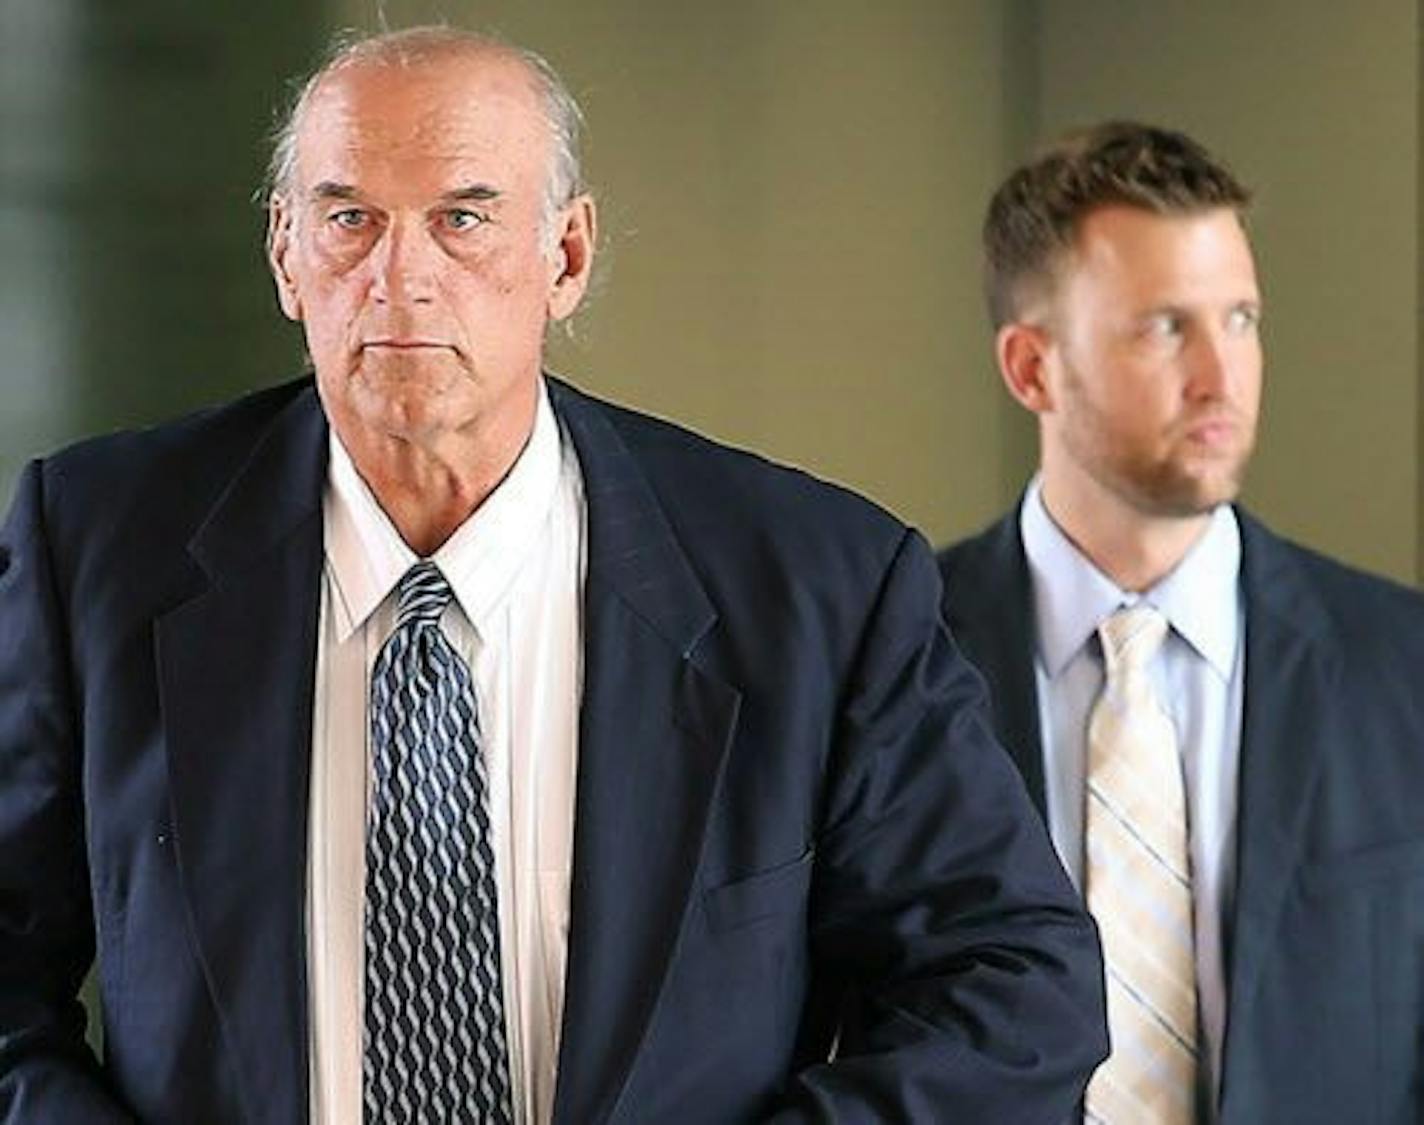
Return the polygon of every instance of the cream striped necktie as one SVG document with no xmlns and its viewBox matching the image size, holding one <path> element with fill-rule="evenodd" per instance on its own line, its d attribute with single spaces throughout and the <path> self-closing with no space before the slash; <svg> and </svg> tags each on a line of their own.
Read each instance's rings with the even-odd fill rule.
<svg viewBox="0 0 1424 1125">
<path fill-rule="evenodd" d="M 1174 725 L 1157 700 L 1147 668 L 1165 638 L 1168 624 L 1157 610 L 1141 605 L 1117 611 L 1099 627 L 1107 674 L 1104 689 L 1093 710 L 1088 729 L 1088 761 L 1086 898 L 1101 931 L 1106 965 L 1108 1016 L 1113 1052 L 1090 1081 L 1085 1101 L 1086 1121 L 1113 1125 L 1189 1125 L 1194 1121 L 1198 1050 L 1192 900 L 1183 778 Z"/>
</svg>

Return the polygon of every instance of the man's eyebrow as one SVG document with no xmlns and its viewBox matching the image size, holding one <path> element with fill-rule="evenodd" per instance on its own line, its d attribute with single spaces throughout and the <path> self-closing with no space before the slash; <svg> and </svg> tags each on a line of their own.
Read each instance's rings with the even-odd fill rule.
<svg viewBox="0 0 1424 1125">
<path fill-rule="evenodd" d="M 444 198 L 451 201 L 469 201 L 486 202 L 498 199 L 502 194 L 499 190 L 489 185 L 481 183 L 476 183 L 459 188 L 447 193 Z"/>
<path fill-rule="evenodd" d="M 355 187 L 351 185 L 332 181 L 321 181 L 312 188 L 311 194 L 314 199 L 340 199 L 347 200 L 356 198 L 358 193 Z"/>
</svg>

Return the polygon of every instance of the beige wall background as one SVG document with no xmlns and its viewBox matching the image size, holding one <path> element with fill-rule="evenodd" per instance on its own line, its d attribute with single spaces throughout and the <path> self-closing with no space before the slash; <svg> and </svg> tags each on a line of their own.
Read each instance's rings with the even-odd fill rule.
<svg viewBox="0 0 1424 1125">
<path fill-rule="evenodd" d="M 340 26 L 398 26 L 435 19 L 498 30 L 543 52 L 563 72 L 589 112 L 588 169 L 603 202 L 603 280 L 571 339 L 557 344 L 554 363 L 582 385 L 863 490 L 942 541 L 971 531 L 1011 504 L 1033 464 L 1033 430 L 997 384 L 978 290 L 977 230 L 991 188 L 1040 136 L 1106 115 L 1133 115 L 1187 128 L 1228 158 L 1261 192 L 1253 230 L 1269 302 L 1267 410 L 1248 502 L 1277 528 L 1354 562 L 1412 581 L 1420 575 L 1419 249 L 1421 40 L 1418 5 L 1401 1 L 1145 4 L 1122 0 L 886 0 L 880 4 L 737 0 L 711 5 L 643 0 L 214 2 L 136 0 L 119 15 L 76 0 L 9 0 L 0 11 L 0 494 L 26 457 L 84 432 L 146 422 L 291 374 L 301 362 L 298 336 L 279 321 L 260 262 L 261 215 L 247 201 L 282 78 L 313 59 L 318 41 Z"/>
</svg>

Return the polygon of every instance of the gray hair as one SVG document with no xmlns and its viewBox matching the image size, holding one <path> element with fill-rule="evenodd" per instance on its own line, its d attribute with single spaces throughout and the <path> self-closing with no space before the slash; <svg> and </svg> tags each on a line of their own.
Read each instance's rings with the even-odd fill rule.
<svg viewBox="0 0 1424 1125">
<path fill-rule="evenodd" d="M 296 86 L 296 93 L 275 127 L 262 195 L 266 202 L 291 193 L 297 164 L 297 139 L 304 116 L 317 89 L 326 77 L 346 67 L 366 63 L 406 67 L 442 55 L 481 50 L 498 53 L 523 63 L 540 98 L 552 141 L 552 155 L 542 209 L 541 230 L 546 242 L 553 238 L 555 214 L 585 189 L 581 165 L 582 111 L 566 84 L 550 64 L 539 54 L 489 34 L 441 25 L 430 25 L 373 34 L 348 31 L 336 35 L 320 66 Z"/>
</svg>

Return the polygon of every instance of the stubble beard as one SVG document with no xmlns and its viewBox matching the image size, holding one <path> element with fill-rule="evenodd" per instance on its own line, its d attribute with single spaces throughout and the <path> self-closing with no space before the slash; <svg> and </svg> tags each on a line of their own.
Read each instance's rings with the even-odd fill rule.
<svg viewBox="0 0 1424 1125">
<path fill-rule="evenodd" d="M 1128 506 L 1142 515 L 1158 519 L 1187 519 L 1205 515 L 1221 503 L 1233 501 L 1239 495 L 1254 445 L 1253 427 L 1237 413 L 1238 442 L 1232 450 L 1206 454 L 1192 449 L 1184 432 L 1172 435 L 1164 453 L 1145 447 L 1141 439 L 1125 439 L 1113 431 L 1111 422 L 1087 397 L 1081 384 L 1073 388 L 1078 418 L 1062 432 L 1063 452 L 1102 488 L 1119 498 Z"/>
<path fill-rule="evenodd" d="M 1205 470 L 1190 468 L 1178 448 L 1161 461 L 1125 456 L 1102 467 L 1115 490 L 1144 515 L 1166 519 L 1187 519 L 1207 514 L 1220 504 L 1236 500 L 1243 482 L 1249 451 L 1239 451 L 1226 460 Z"/>
</svg>

